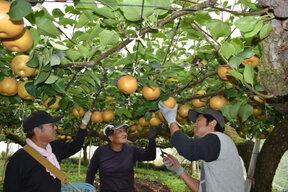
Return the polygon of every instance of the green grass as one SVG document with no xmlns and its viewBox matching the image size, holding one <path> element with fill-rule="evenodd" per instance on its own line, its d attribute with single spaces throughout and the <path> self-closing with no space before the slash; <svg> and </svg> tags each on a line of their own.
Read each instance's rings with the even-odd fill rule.
<svg viewBox="0 0 288 192">
<path fill-rule="evenodd" d="M 189 191 L 184 182 L 177 176 L 174 173 L 166 171 L 158 171 L 140 168 L 135 168 L 135 177 L 142 179 L 145 179 L 149 181 L 159 181 L 168 186 L 172 191 L 177 192 L 185 192 Z"/>
</svg>

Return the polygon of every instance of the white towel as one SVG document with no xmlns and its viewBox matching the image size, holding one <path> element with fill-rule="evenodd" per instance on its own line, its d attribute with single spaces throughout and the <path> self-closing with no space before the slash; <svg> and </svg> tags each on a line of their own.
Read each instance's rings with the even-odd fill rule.
<svg viewBox="0 0 288 192">
<path fill-rule="evenodd" d="M 52 151 L 51 145 L 49 143 L 46 147 L 46 149 L 40 147 L 35 144 L 31 139 L 27 138 L 26 141 L 26 143 L 37 151 L 43 156 L 51 163 L 56 167 L 59 169 L 61 169 L 58 161 L 55 155 Z M 57 177 L 53 174 L 47 169 L 46 168 L 47 173 L 48 171 L 52 177 L 56 178 Z"/>
</svg>

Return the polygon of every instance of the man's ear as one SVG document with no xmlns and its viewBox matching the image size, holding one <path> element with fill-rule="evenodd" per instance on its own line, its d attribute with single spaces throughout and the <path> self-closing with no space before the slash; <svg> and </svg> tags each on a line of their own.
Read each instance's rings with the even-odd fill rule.
<svg viewBox="0 0 288 192">
<path fill-rule="evenodd" d="M 112 142 L 113 138 L 111 135 L 107 137 L 109 138 L 108 139 Z"/>
<path fill-rule="evenodd" d="M 217 121 L 215 120 L 211 120 L 213 121 L 209 122 L 210 125 L 216 129 L 213 130 L 216 130 Z"/>
<path fill-rule="evenodd" d="M 41 128 L 37 127 L 36 126 L 33 130 L 36 137 L 37 136 L 42 132 Z"/>
</svg>

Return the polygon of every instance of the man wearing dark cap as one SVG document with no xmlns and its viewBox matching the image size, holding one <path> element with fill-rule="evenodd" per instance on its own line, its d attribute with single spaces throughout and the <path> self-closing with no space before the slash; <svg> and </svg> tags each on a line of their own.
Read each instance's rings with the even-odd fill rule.
<svg viewBox="0 0 288 192">
<path fill-rule="evenodd" d="M 87 134 L 86 127 L 90 120 L 91 115 L 90 111 L 86 112 L 81 124 L 80 129 L 72 142 L 57 141 L 56 138 L 57 127 L 55 123 L 64 117 L 63 116 L 55 117 L 44 111 L 34 111 L 28 118 L 23 121 L 23 127 L 27 138 L 26 143 L 47 159 L 51 163 L 56 167 L 60 169 L 60 161 L 71 156 L 78 152 L 81 148 Z M 61 192 L 61 181 L 52 173 L 43 166 L 22 148 L 15 152 L 10 159 L 6 170 L 4 184 L 4 192 L 53 192 Z"/>
<path fill-rule="evenodd" d="M 149 135 L 149 143 L 147 148 L 145 149 L 136 146 L 132 144 L 128 144 L 128 135 L 126 130 L 129 126 L 126 124 L 122 124 L 117 122 L 113 122 L 107 125 L 106 125 L 103 131 L 107 138 L 108 144 L 98 147 L 94 153 L 89 166 L 86 177 L 86 182 L 93 185 L 95 177 L 96 172 L 99 171 L 100 183 L 100 192 L 134 192 L 134 172 L 133 168 L 136 161 L 150 161 L 156 159 L 156 148 L 155 139 L 156 135 L 160 132 L 160 127 L 151 127 Z"/>
<path fill-rule="evenodd" d="M 177 173 L 191 190 L 195 192 L 244 192 L 244 178 L 241 161 L 236 147 L 231 138 L 224 134 L 224 119 L 221 113 L 215 110 L 209 108 L 202 111 L 189 110 L 188 119 L 196 124 L 193 125 L 194 138 L 188 138 L 180 129 L 176 121 L 176 119 L 178 104 L 173 108 L 169 108 L 160 101 L 159 103 L 159 107 L 165 118 L 170 128 L 171 140 L 170 138 L 171 143 L 176 149 L 180 155 L 189 160 L 192 161 L 202 160 L 201 176 L 200 181 L 191 177 L 190 175 L 185 172 L 183 168 L 175 157 L 171 156 L 175 162 L 173 163 L 167 158 L 163 158 L 164 163 L 168 169 Z"/>
</svg>

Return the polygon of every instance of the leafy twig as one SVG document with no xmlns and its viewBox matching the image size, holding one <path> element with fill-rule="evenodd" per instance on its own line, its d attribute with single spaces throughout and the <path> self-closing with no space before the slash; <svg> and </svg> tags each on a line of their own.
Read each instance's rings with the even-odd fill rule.
<svg viewBox="0 0 288 192">
<path fill-rule="evenodd" d="M 176 95 L 176 94 L 181 92 L 185 89 L 196 85 L 202 82 L 207 78 L 209 77 L 217 74 L 217 72 L 211 72 L 213 73 L 209 73 L 201 76 L 202 77 L 194 81 L 188 83 L 188 84 L 181 87 L 177 90 L 172 93 L 171 95 Z"/>
</svg>

